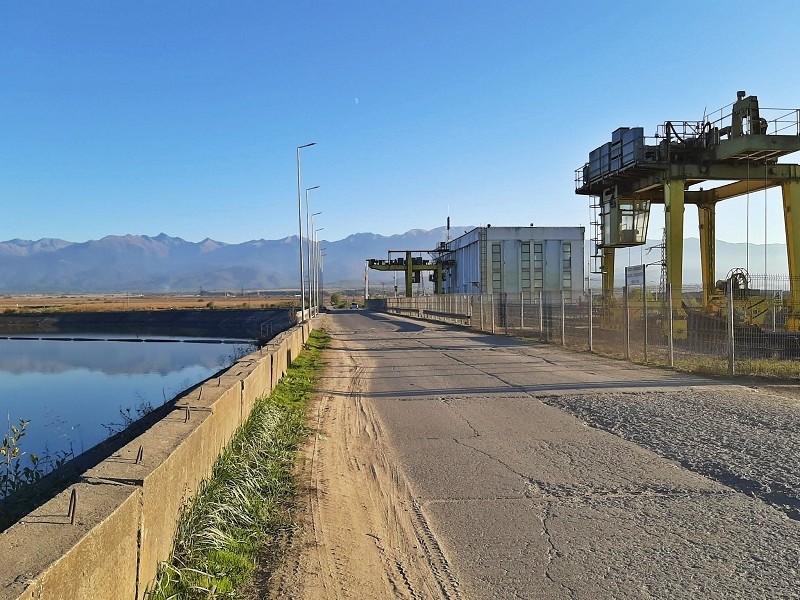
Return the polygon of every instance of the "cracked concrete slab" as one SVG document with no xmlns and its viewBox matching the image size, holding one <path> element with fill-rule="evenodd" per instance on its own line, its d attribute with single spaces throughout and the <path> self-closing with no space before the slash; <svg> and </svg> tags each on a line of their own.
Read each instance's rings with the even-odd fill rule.
<svg viewBox="0 0 800 600">
<path fill-rule="evenodd" d="M 800 567 L 800 522 L 767 501 L 713 474 L 709 460 L 735 474 L 753 476 L 764 489 L 781 485 L 798 494 L 796 449 L 800 447 L 793 403 L 773 402 L 759 391 L 743 413 L 736 410 L 743 388 L 704 378 L 652 369 L 549 346 L 396 317 L 363 312 L 332 315 L 332 331 L 342 352 L 362 367 L 363 402 L 373 408 L 380 426 L 381 440 L 390 449 L 447 560 L 464 598 L 800 598 L 795 585 Z"/>
</svg>

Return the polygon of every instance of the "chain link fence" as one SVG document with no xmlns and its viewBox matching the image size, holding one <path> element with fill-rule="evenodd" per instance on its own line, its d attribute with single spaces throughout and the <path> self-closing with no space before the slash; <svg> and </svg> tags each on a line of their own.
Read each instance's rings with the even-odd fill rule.
<svg viewBox="0 0 800 600">
<path fill-rule="evenodd" d="M 604 297 L 598 290 L 581 293 L 542 292 L 509 294 L 456 294 L 386 299 L 387 310 L 392 313 L 471 327 L 480 331 L 525 337 L 640 363 L 676 367 L 696 372 L 715 374 L 735 373 L 781 377 L 800 376 L 800 332 L 793 331 L 800 323 L 792 318 L 795 313 L 790 301 L 790 280 L 784 276 L 734 277 L 720 282 L 707 298 L 699 286 L 690 286 L 674 291 L 657 286 L 639 286 L 615 289 L 612 297 Z"/>
</svg>

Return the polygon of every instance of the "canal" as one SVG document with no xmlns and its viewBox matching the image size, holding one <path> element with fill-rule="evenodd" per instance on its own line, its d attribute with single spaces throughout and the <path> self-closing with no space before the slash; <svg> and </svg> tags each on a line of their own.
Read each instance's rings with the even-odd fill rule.
<svg viewBox="0 0 800 600">
<path fill-rule="evenodd" d="M 135 336 L 82 333 L 77 339 L 70 334 L 57 334 L 44 337 L 19 335 L 0 339 L 0 427 L 4 436 L 11 425 L 19 425 L 20 418 L 27 421 L 25 437 L 19 441 L 20 450 L 27 453 L 20 463 L 27 466 L 30 454 L 37 454 L 46 471 L 59 459 L 74 457 L 124 428 L 147 412 L 164 404 L 182 391 L 207 378 L 253 349 L 252 342 L 245 340 L 189 339 L 149 335 L 144 339 Z"/>
</svg>

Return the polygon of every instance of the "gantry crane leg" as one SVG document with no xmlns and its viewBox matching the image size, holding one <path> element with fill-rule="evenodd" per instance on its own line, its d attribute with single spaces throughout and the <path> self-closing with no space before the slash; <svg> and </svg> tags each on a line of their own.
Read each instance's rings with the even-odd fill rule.
<svg viewBox="0 0 800 600">
<path fill-rule="evenodd" d="M 405 265 L 405 283 L 406 297 L 413 297 L 413 275 L 412 252 L 406 252 Z"/>
<path fill-rule="evenodd" d="M 602 249 L 602 287 L 603 299 L 609 301 L 613 298 L 614 290 L 615 251 L 615 247 L 606 247 Z"/>
<path fill-rule="evenodd" d="M 709 309 L 712 292 L 716 283 L 715 276 L 715 202 L 710 202 L 705 204 L 698 204 L 701 267 L 703 290 L 703 305 L 705 309 Z"/>
<path fill-rule="evenodd" d="M 671 289 L 673 312 L 673 330 L 675 338 L 684 339 L 687 334 L 687 324 L 681 308 L 682 294 L 683 233 L 684 217 L 685 179 L 671 179 L 664 184 L 665 221 L 666 229 L 666 276 Z"/>
<path fill-rule="evenodd" d="M 785 225 L 789 275 L 790 279 L 790 297 L 789 308 L 786 320 L 786 331 L 800 331 L 800 188 L 800 181 L 788 181 L 781 184 Z"/>
</svg>

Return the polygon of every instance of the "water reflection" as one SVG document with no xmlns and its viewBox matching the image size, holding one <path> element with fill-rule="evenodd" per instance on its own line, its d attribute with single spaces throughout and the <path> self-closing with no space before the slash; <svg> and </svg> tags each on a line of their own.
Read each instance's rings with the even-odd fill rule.
<svg viewBox="0 0 800 600">
<path fill-rule="evenodd" d="M 61 373 L 76 369 L 84 369 L 114 375 L 148 374 L 153 373 L 164 375 L 191 365 L 219 368 L 230 363 L 230 358 L 239 347 L 247 348 L 247 344 L 204 344 L 194 343 L 79 341 L 61 341 L 19 338 L 15 339 L 0 339 L 0 372 L 11 373 Z"/>
<path fill-rule="evenodd" d="M 27 452 L 39 454 L 80 453 L 108 437 L 110 430 L 121 429 L 129 415 L 133 419 L 148 406 L 157 407 L 192 385 L 208 377 L 253 348 L 246 344 L 227 344 L 38 340 L 0 340 L 0 417 L 6 417 L 0 427 L 3 431 L 21 418 L 31 421 L 21 447 Z"/>
</svg>

